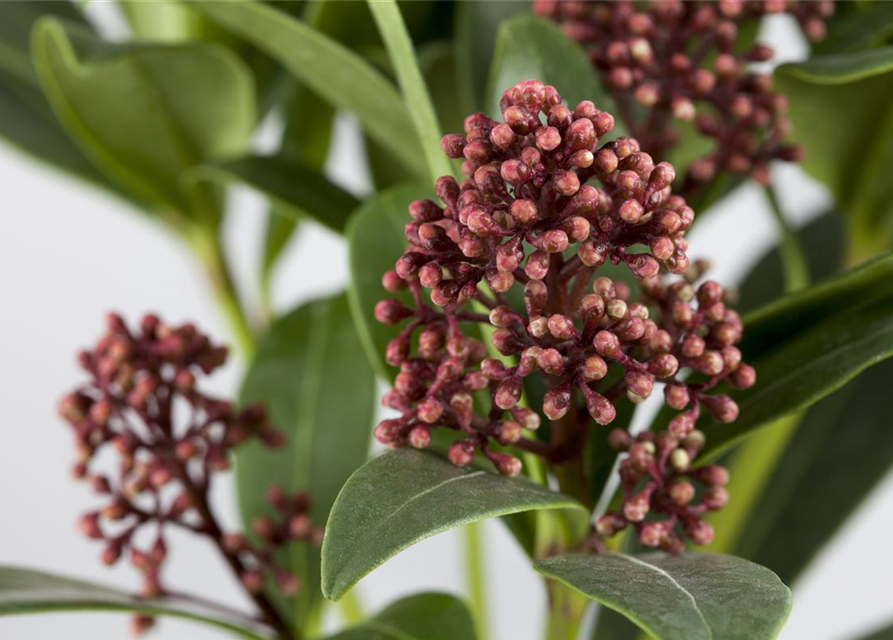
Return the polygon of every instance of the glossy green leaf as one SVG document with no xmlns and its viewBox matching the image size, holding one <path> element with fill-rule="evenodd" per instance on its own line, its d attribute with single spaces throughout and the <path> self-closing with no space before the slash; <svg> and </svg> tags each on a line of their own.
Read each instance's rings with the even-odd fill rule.
<svg viewBox="0 0 893 640">
<path fill-rule="evenodd" d="M 440 126 L 426 85 L 417 61 L 412 42 L 397 3 L 393 0 L 368 0 L 369 7 L 386 47 L 393 68 L 397 77 L 403 98 L 414 126 L 424 154 L 432 181 L 444 175 L 452 175 L 452 166 L 440 147 L 441 133 Z"/>
<path fill-rule="evenodd" d="M 603 88 L 596 72 L 587 55 L 579 45 L 564 34 L 560 27 L 542 18 L 528 15 L 520 15 L 502 22 L 498 31 L 495 51 L 486 94 L 485 109 L 492 117 L 500 114 L 499 102 L 503 92 L 521 80 L 538 79 L 556 88 L 566 102 L 573 107 L 582 100 L 591 100 L 598 108 L 613 112 L 613 101 Z M 619 133 L 620 125 L 615 126 L 615 134 Z"/>
<path fill-rule="evenodd" d="M 804 147 L 806 154 L 805 169 L 830 188 L 839 208 L 848 219 L 854 243 L 850 250 L 854 258 L 867 255 L 888 245 L 893 238 L 893 183 L 887 176 L 893 155 L 893 47 L 813 58 L 803 63 L 783 65 L 775 71 L 775 87 L 790 99 L 790 116 L 794 124 L 792 139 Z"/>
<path fill-rule="evenodd" d="M 349 215 L 359 206 L 359 200 L 327 179 L 321 172 L 305 164 L 280 156 L 248 156 L 241 158 L 203 166 L 196 171 L 198 175 L 224 182 L 235 181 L 249 186 L 266 195 L 283 214 L 295 219 L 301 216 L 308 216 L 332 230 L 340 233 L 344 231 Z"/>
<path fill-rule="evenodd" d="M 310 514 L 316 525 L 323 526 L 339 491 L 347 479 L 366 459 L 371 438 L 375 401 L 375 377 L 365 358 L 351 320 L 345 295 L 306 303 L 275 323 L 261 343 L 244 382 L 241 396 L 244 402 L 261 401 L 268 407 L 273 423 L 286 434 L 287 442 L 283 449 L 270 450 L 257 443 L 249 443 L 237 453 L 237 480 L 240 508 L 247 528 L 253 518 L 271 512 L 264 495 L 269 486 L 278 485 L 288 490 L 308 489 L 313 497 Z M 289 563 L 303 584 L 293 605 L 296 624 L 313 624 L 319 605 L 319 548 L 300 543 L 291 546 Z"/>
<path fill-rule="evenodd" d="M 504 0 L 496 2 L 482 2 L 468 1 L 456 3 L 456 32 L 454 43 L 457 68 L 458 86 L 465 112 L 470 113 L 484 109 L 487 80 L 491 67 L 495 44 L 494 37 L 503 21 L 518 14 L 529 14 L 531 9 L 531 0 Z"/>
<path fill-rule="evenodd" d="M 322 549 L 322 586 L 325 597 L 337 600 L 353 587 L 361 578 L 401 551 L 427 538 L 450 529 L 489 518 L 538 509 L 585 509 L 574 500 L 522 479 L 510 479 L 488 471 L 464 469 L 432 454 L 403 449 L 389 452 L 367 463 L 351 476 L 336 500 L 327 527 Z"/>
<path fill-rule="evenodd" d="M 217 3 L 201 3 L 194 5 L 225 27 L 253 44 L 278 60 L 305 85 L 335 106 L 353 111 L 368 134 L 404 164 L 407 170 L 417 170 L 421 153 L 418 140 L 409 124 L 409 115 L 396 88 L 379 72 L 367 62 L 331 38 L 276 9 L 263 3 L 221 2 Z"/>
<path fill-rule="evenodd" d="M 251 630 L 249 623 L 229 619 L 218 612 L 172 599 L 141 599 L 113 589 L 83 581 L 34 570 L 17 567 L 1 566 L 0 571 L 0 616 L 62 612 L 119 611 L 178 617 L 222 628 L 249 639 L 262 640 L 265 636 L 259 631 Z"/>
<path fill-rule="evenodd" d="M 657 640 L 771 640 L 777 636 L 791 609 L 791 591 L 768 569 L 734 556 L 688 553 L 678 557 L 656 554 L 633 556 L 609 552 L 601 554 L 559 556 L 539 561 L 534 566 L 539 573 L 565 584 L 627 617 Z"/>
<path fill-rule="evenodd" d="M 408 185 L 388 190 L 365 202 L 352 217 L 346 232 L 348 244 L 351 279 L 348 292 L 352 313 L 368 357 L 379 375 L 388 379 L 393 371 L 385 362 L 384 357 L 387 343 L 399 333 L 399 327 L 381 324 L 374 319 L 374 308 L 378 302 L 387 297 L 396 297 L 409 304 L 411 297 L 406 291 L 394 294 L 388 292 L 381 286 L 381 278 L 385 272 L 394 268 L 394 264 L 402 254 L 405 246 L 404 227 L 409 218 L 407 209 L 412 200 L 434 197 L 430 186 Z"/>
<path fill-rule="evenodd" d="M 103 43 L 80 27 L 44 17 L 34 28 L 32 47 L 34 63 L 41 84 L 59 120 L 86 155 L 111 179 L 153 207 L 215 222 L 217 204 L 205 189 L 188 189 L 180 182 L 185 169 L 245 151 L 255 120 L 252 76 L 242 62 L 227 50 L 214 45 L 116 45 Z"/>
<path fill-rule="evenodd" d="M 340 632 L 326 640 L 476 640 L 477 636 L 473 619 L 465 603 L 454 596 L 442 593 L 422 593 L 407 597 L 393 603 L 359 626 Z"/>
<path fill-rule="evenodd" d="M 861 306 L 857 306 L 823 320 L 818 315 L 816 324 L 772 351 L 769 355 L 754 362 L 758 375 L 758 383 L 748 390 L 733 395 L 741 408 L 739 418 L 731 425 L 709 424 L 703 428 L 708 441 L 702 456 L 712 456 L 770 421 L 806 408 L 838 389 L 865 369 L 893 355 L 893 295 Z"/>
</svg>

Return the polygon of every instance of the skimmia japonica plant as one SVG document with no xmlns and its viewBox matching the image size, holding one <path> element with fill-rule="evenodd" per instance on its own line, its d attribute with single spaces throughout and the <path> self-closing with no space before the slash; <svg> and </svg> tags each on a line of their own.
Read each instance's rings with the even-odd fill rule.
<svg viewBox="0 0 893 640">
<path fill-rule="evenodd" d="M 134 324 L 113 313 L 100 340 L 78 357 L 83 379 L 57 406 L 74 439 L 74 475 L 95 494 L 81 505 L 53 505 L 96 545 L 97 583 L 70 578 L 52 545 L 8 552 L 0 564 L 0 615 L 99 610 L 131 612 L 133 633 L 168 633 L 160 617 L 175 616 L 245 637 L 415 640 L 576 639 L 769 640 L 781 634 L 792 605 L 791 586 L 892 465 L 893 437 L 883 418 L 893 410 L 889 387 L 893 334 L 893 196 L 885 162 L 893 143 L 893 4 L 820 0 L 416 2 L 122 1 L 100 5 L 16 0 L 0 3 L 0 137 L 32 156 L 94 185 L 184 240 L 228 322 L 243 380 L 234 394 L 211 394 L 209 377 L 226 363 L 228 352 L 194 325 L 147 315 Z M 354 592 L 391 588 L 372 570 L 421 540 L 454 528 L 461 533 L 464 585 L 406 596 L 375 612 Z M 318 259 L 296 282 L 278 281 L 276 268 L 295 247 L 289 242 L 317 224 L 342 237 L 349 263 L 344 290 L 283 311 L 271 293 L 321 275 Z M 259 191 L 269 202 L 255 292 L 233 270 L 228 221 L 243 214 L 228 196 L 233 182 Z M 504 526 L 541 589 L 537 594 L 496 566 L 479 528 L 485 519 Z M 132 564 L 140 583 L 101 587 L 101 565 Z M 805 211 L 790 180 L 820 183 L 824 210 Z M 203 581 L 198 546 L 209 548 L 228 585 Z M 767 247 L 746 232 L 758 215 L 773 220 L 776 241 Z M 331 142 L 340 114 L 359 135 L 349 150 Z M 252 151 L 262 121 L 264 136 L 279 142 L 272 154 Z M 126 41 L 105 39 L 112 18 L 130 29 Z M 524 608 L 509 619 L 492 617 L 494 602 Z M 428 569 L 405 565 L 400 591 Z M 101 310 L 74 305 L 65 311 L 95 321 Z M 33 522 L 28 513 L 6 513 L 21 529 Z M 727 254 L 747 267 L 728 277 Z M 40 439 L 63 439 L 56 423 Z M 234 492 L 238 516 L 223 502 Z"/>
</svg>

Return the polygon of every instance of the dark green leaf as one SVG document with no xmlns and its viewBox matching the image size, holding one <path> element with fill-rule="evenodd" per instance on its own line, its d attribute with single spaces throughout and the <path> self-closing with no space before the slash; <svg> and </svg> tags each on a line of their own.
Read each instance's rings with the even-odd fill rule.
<svg viewBox="0 0 893 640">
<path fill-rule="evenodd" d="M 501 23 L 498 34 L 485 102 L 486 111 L 492 116 L 500 115 L 499 101 L 504 91 L 520 81 L 530 79 L 538 79 L 556 88 L 566 102 L 573 107 L 582 100 L 591 100 L 601 109 L 613 112 L 613 101 L 603 88 L 590 60 L 581 47 L 565 35 L 558 25 L 541 18 L 528 15 L 514 17 Z M 619 124 L 614 131 L 619 133 Z"/>
<path fill-rule="evenodd" d="M 593 555 L 565 555 L 539 561 L 534 565 L 537 571 L 571 587 L 626 616 L 658 640 L 770 640 L 776 637 L 791 609 L 791 591 L 768 569 L 734 556 L 689 553 L 678 557 L 656 554 L 633 556 L 614 553 Z"/>
<path fill-rule="evenodd" d="M 387 343 L 397 335 L 399 328 L 376 322 L 374 315 L 375 305 L 384 297 L 397 297 L 407 303 L 411 303 L 411 296 L 405 292 L 395 295 L 383 289 L 381 279 L 385 272 L 392 269 L 404 250 L 404 225 L 408 221 L 407 206 L 414 200 L 434 196 L 430 186 L 408 185 L 391 189 L 365 202 L 352 217 L 347 229 L 351 278 L 348 293 L 352 313 L 368 357 L 379 375 L 388 379 L 393 370 L 383 361 Z"/>
<path fill-rule="evenodd" d="M 457 63 L 458 84 L 464 112 L 470 113 L 484 109 L 486 87 L 495 47 L 495 35 L 498 31 L 501 23 L 508 18 L 518 14 L 529 14 L 531 9 L 531 0 L 487 2 L 468 0 L 456 3 L 456 35 L 454 39 L 455 54 Z"/>
<path fill-rule="evenodd" d="M 893 34 L 893 4 L 886 2 L 848 2 L 837 4 L 834 15 L 826 21 L 827 31 L 826 37 L 813 45 L 813 55 L 822 55 L 846 53 L 889 44 L 889 39 Z"/>
<path fill-rule="evenodd" d="M 172 210 L 214 223 L 218 207 L 206 189 L 187 189 L 181 182 L 182 173 L 190 167 L 244 152 L 253 128 L 255 116 L 252 79 L 246 66 L 228 50 L 214 45 L 114 45 L 104 43 L 77 26 L 44 17 L 35 25 L 32 50 L 38 77 L 57 117 L 87 156 L 114 181 L 144 201 L 167 212 Z"/>
<path fill-rule="evenodd" d="M 893 640 L 893 624 L 889 624 L 868 634 L 869 635 L 860 636 L 857 640 Z"/>
<path fill-rule="evenodd" d="M 265 636 L 246 627 L 246 623 L 225 618 L 220 613 L 171 599 L 145 600 L 108 588 L 83 581 L 19 567 L 1 566 L 0 571 L 0 616 L 62 612 L 113 611 L 128 612 L 139 612 L 152 615 L 165 615 L 188 619 L 226 629 L 246 638 L 254 640 L 262 640 Z"/>
<path fill-rule="evenodd" d="M 351 476 L 339 495 L 332 510 L 322 548 L 323 593 L 330 599 L 339 599 L 363 577 L 397 553 L 429 537 L 456 527 L 489 518 L 538 509 L 585 509 L 574 500 L 522 479 L 510 479 L 487 471 L 462 469 L 432 454 L 403 449 L 387 453 L 367 463 Z"/>
<path fill-rule="evenodd" d="M 294 219 L 306 215 L 336 232 L 343 232 L 349 216 L 359 206 L 359 200 L 327 179 L 321 172 L 303 163 L 281 156 L 248 156 L 242 158 L 206 165 L 197 170 L 197 175 L 223 182 L 234 181 L 243 183 L 265 194 L 277 206 L 277 210 Z"/>
<path fill-rule="evenodd" d="M 708 443 L 702 455 L 709 457 L 748 435 L 752 431 L 776 419 L 808 407 L 839 388 L 868 367 L 881 361 L 893 354 L 893 295 L 861 306 L 856 306 L 822 320 L 822 316 L 815 316 L 816 324 L 785 343 L 754 363 L 758 374 L 758 383 L 748 390 L 735 395 L 740 408 L 740 416 L 735 423 L 728 425 L 710 424 L 703 428 Z"/>
<path fill-rule="evenodd" d="M 241 512 L 247 528 L 254 517 L 268 514 L 270 509 L 265 500 L 265 490 L 274 483 L 288 490 L 308 489 L 313 497 L 310 515 L 317 525 L 322 526 L 341 487 L 353 471 L 365 461 L 370 443 L 375 401 L 374 375 L 365 358 L 350 318 L 345 295 L 304 304 L 277 322 L 259 345 L 256 357 L 247 374 L 242 391 L 242 401 L 262 401 L 269 409 L 273 423 L 287 435 L 287 443 L 284 449 L 272 451 L 256 443 L 247 444 L 237 455 L 237 480 Z M 293 608 L 296 624 L 311 625 L 320 604 L 319 579 L 319 548 L 301 543 L 292 545 L 290 562 L 286 559 L 303 584 Z"/>
<path fill-rule="evenodd" d="M 404 598 L 390 605 L 376 615 L 357 627 L 338 633 L 327 640 L 476 640 L 477 636 L 473 619 L 464 602 L 452 595 L 440 593 L 422 593 Z"/>
<path fill-rule="evenodd" d="M 793 140 L 805 148 L 804 168 L 828 186 L 851 227 L 853 245 L 850 250 L 854 258 L 862 257 L 888 245 L 893 235 L 893 182 L 886 177 L 893 158 L 893 46 L 852 53 L 818 57 L 802 63 L 783 65 L 775 71 L 775 83 L 778 90 L 790 98 L 790 116 L 794 123 Z"/>
<path fill-rule="evenodd" d="M 893 296 L 893 252 L 877 258 L 855 268 L 827 279 L 801 291 L 780 298 L 747 314 L 744 318 L 745 331 L 741 348 L 746 357 L 755 360 L 773 353 L 784 346 L 792 339 L 832 315 L 843 313 L 860 305 Z"/>
<path fill-rule="evenodd" d="M 427 88 L 418 65 L 412 43 L 398 5 L 394 0 L 370 0 L 368 4 L 388 52 L 391 63 L 397 77 L 403 97 L 426 159 L 431 178 L 435 180 L 441 176 L 452 174 L 452 166 L 440 146 L 441 135 L 440 126 Z"/>
<path fill-rule="evenodd" d="M 433 101 L 443 132 L 461 132 L 466 113 L 460 102 L 457 87 L 457 67 L 452 45 L 449 41 L 432 42 L 419 51 L 419 62 Z"/>
<path fill-rule="evenodd" d="M 396 88 L 367 62 L 328 36 L 269 6 L 259 3 L 226 2 L 222 3 L 200 3 L 195 6 L 228 29 L 249 41 L 278 60 L 305 85 L 335 106 L 353 111 L 367 132 L 404 164 L 408 170 L 418 170 L 420 151 L 418 140 L 408 123 L 409 115 Z"/>
</svg>

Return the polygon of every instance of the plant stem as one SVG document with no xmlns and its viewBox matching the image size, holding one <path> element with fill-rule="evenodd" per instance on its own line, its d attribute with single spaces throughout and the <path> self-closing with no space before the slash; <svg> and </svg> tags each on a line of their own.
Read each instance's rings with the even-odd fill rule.
<svg viewBox="0 0 893 640">
<path fill-rule="evenodd" d="M 778 226 L 779 236 L 779 251 L 784 271 L 785 283 L 785 289 L 788 293 L 804 287 L 809 283 L 809 267 L 802 246 L 796 233 L 789 224 L 781 208 L 776 192 L 770 184 L 765 187 L 765 193 L 769 202 L 771 211 Z"/>
<path fill-rule="evenodd" d="M 357 625 L 365 619 L 362 603 L 361 604 L 355 588 L 345 594 L 338 602 L 343 619 L 345 623 L 351 626 Z"/>
<path fill-rule="evenodd" d="M 254 336 L 241 302 L 217 233 L 201 226 L 192 234 L 192 245 L 204 266 L 210 283 L 218 302 L 219 307 L 230 326 L 235 343 L 245 358 L 249 358 L 253 355 L 255 344 Z"/>
<path fill-rule="evenodd" d="M 485 584 L 483 542 L 479 523 L 471 523 L 463 528 L 466 565 L 466 588 L 476 623 L 478 640 L 485 640 L 489 637 L 487 613 L 486 588 Z"/>
<path fill-rule="evenodd" d="M 548 612 L 543 640 L 577 640 L 583 616 L 589 603 L 588 599 L 564 585 L 555 581 L 547 580 L 546 585 L 548 596 Z"/>
</svg>

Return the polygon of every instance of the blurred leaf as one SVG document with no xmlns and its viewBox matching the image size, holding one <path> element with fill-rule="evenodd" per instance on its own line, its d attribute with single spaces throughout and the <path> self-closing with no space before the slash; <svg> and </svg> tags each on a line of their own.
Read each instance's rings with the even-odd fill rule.
<svg viewBox="0 0 893 640">
<path fill-rule="evenodd" d="M 457 69 L 458 85 L 464 113 L 479 111 L 484 108 L 488 76 L 490 72 L 495 45 L 495 36 L 504 20 L 519 14 L 529 14 L 531 9 L 531 0 L 505 0 L 493 2 L 466 0 L 456 3 L 456 22 L 454 42 Z"/>
<path fill-rule="evenodd" d="M 852 238 L 851 259 L 861 258 L 889 245 L 893 235 L 893 182 L 887 178 L 893 159 L 893 46 L 852 53 L 817 57 L 802 63 L 782 65 L 775 71 L 775 87 L 790 98 L 790 116 L 794 123 L 792 139 L 806 150 L 805 169 L 830 188 L 839 208 L 847 218 Z"/>
<path fill-rule="evenodd" d="M 499 103 L 504 91 L 520 81 L 530 79 L 537 79 L 556 88 L 563 98 L 572 108 L 582 100 L 591 100 L 601 109 L 614 113 L 612 100 L 609 93 L 605 91 L 589 58 L 579 45 L 564 34 L 560 27 L 542 18 L 528 15 L 522 15 L 503 21 L 498 31 L 495 51 L 486 94 L 485 111 L 494 117 L 501 114 Z M 618 121 L 613 135 L 619 135 L 621 126 Z"/>
<path fill-rule="evenodd" d="M 237 452 L 237 481 L 241 514 L 247 530 L 254 517 L 270 514 L 271 509 L 264 498 L 267 487 L 278 485 L 289 491 L 305 489 L 312 493 L 311 518 L 316 525 L 323 526 L 338 492 L 351 473 L 366 460 L 374 415 L 375 395 L 374 374 L 361 354 L 361 347 L 350 318 L 344 294 L 304 304 L 275 323 L 258 347 L 257 355 L 246 376 L 241 395 L 243 402 L 261 401 L 268 407 L 273 424 L 287 435 L 285 449 L 272 451 L 255 442 L 247 444 Z M 306 628 L 316 622 L 321 602 L 319 587 L 319 547 L 295 542 L 284 560 L 301 580 L 302 587 L 290 609 L 296 623 Z"/>
<path fill-rule="evenodd" d="M 891 624 L 859 637 L 858 640 L 893 640 L 893 622 Z"/>
<path fill-rule="evenodd" d="M 476 640 L 477 636 L 473 619 L 465 603 L 454 596 L 442 593 L 422 593 L 407 597 L 393 603 L 359 626 L 336 634 L 327 640 Z"/>
<path fill-rule="evenodd" d="M 429 537 L 456 527 L 489 518 L 538 509 L 585 509 L 572 499 L 525 480 L 508 478 L 486 471 L 459 468 L 436 455 L 400 448 L 370 461 L 353 474 L 342 490 L 332 510 L 322 549 L 323 592 L 327 598 L 338 600 L 363 577 L 401 551 Z"/>
<path fill-rule="evenodd" d="M 734 556 L 688 553 L 675 557 L 659 553 L 636 556 L 608 552 L 599 554 L 558 556 L 538 561 L 534 566 L 539 573 L 556 580 L 621 613 L 657 640 L 771 640 L 777 636 L 791 609 L 791 591 L 768 569 Z"/>
<path fill-rule="evenodd" d="M 432 181 L 444 175 L 452 175 L 452 165 L 440 147 L 441 131 L 428 90 L 417 62 L 414 49 L 398 6 L 394 0 L 369 0 L 368 4 L 387 49 L 391 63 L 395 71 L 404 101 L 407 106 L 425 157 Z"/>
<path fill-rule="evenodd" d="M 457 87 L 457 67 L 452 45 L 449 41 L 438 41 L 427 45 L 419 51 L 419 63 L 436 109 L 439 121 L 443 132 L 461 132 L 466 114 L 460 103 Z"/>
<path fill-rule="evenodd" d="M 430 186 L 406 185 L 388 190 L 366 201 L 352 216 L 346 232 L 348 242 L 350 277 L 348 293 L 352 314 L 368 358 L 379 375 L 386 379 L 391 378 L 394 370 L 383 361 L 387 345 L 400 331 L 400 327 L 387 325 L 377 322 L 374 315 L 375 306 L 381 300 L 388 297 L 395 297 L 408 304 L 413 303 L 409 292 L 389 293 L 382 287 L 381 280 L 385 272 L 394 268 L 395 263 L 403 253 L 405 245 L 404 226 L 409 219 L 407 209 L 412 200 L 434 197 Z"/>
<path fill-rule="evenodd" d="M 328 36 L 269 6 L 256 3 L 227 2 L 223 3 L 200 3 L 195 6 L 227 28 L 246 39 L 278 60 L 305 85 L 335 106 L 353 111 L 368 134 L 401 161 L 409 171 L 418 170 L 420 151 L 418 140 L 409 127 L 409 115 L 396 88 L 367 62 Z"/>
<path fill-rule="evenodd" d="M 889 44 L 889 39 L 893 34 L 893 4 L 886 2 L 847 2 L 836 3 L 834 15 L 826 21 L 827 33 L 824 39 L 812 45 L 813 56 L 853 52 Z"/>
<path fill-rule="evenodd" d="M 194 41 L 217 42 L 228 40 L 227 44 L 234 44 L 233 39 L 229 38 L 203 15 L 190 6 L 188 2 L 176 0 L 150 1 L 140 0 L 119 0 L 118 3 L 135 39 L 145 41 L 171 43 L 180 43 Z"/>
<path fill-rule="evenodd" d="M 252 78 L 240 60 L 227 50 L 213 45 L 116 45 L 103 43 L 80 27 L 44 17 L 34 28 L 32 52 L 39 79 L 56 115 L 87 156 L 112 179 L 144 201 L 169 213 L 170 209 L 193 218 L 203 217 L 205 223 L 215 224 L 217 204 L 205 189 L 186 189 L 180 182 L 184 169 L 245 151 L 255 119 Z"/>
<path fill-rule="evenodd" d="M 331 182 L 315 169 L 282 156 L 247 156 L 242 158 L 201 166 L 194 175 L 223 182 L 235 181 L 249 186 L 266 195 L 283 214 L 295 220 L 304 215 L 311 217 L 321 224 L 338 233 L 343 232 L 349 216 L 360 203 L 356 198 Z"/>
<path fill-rule="evenodd" d="M 136 612 L 152 615 L 162 615 L 183 618 L 225 629 L 242 637 L 254 640 L 263 640 L 265 636 L 260 631 L 255 632 L 245 627 L 243 622 L 228 619 L 221 614 L 193 604 L 171 599 L 157 599 L 149 600 L 129 595 L 112 589 L 82 581 L 34 570 L 0 565 L 0 616 L 11 615 L 88 611 Z"/>
<path fill-rule="evenodd" d="M 117 191 L 93 166 L 74 145 L 57 121 L 40 88 L 32 66 L 29 47 L 31 30 L 35 21 L 42 16 L 57 16 L 78 24 L 87 29 L 91 28 L 70 1 L 51 1 L 41 2 L 9 0 L 0 3 L 0 136 L 24 152 L 39 160 L 110 191 Z"/>
</svg>

